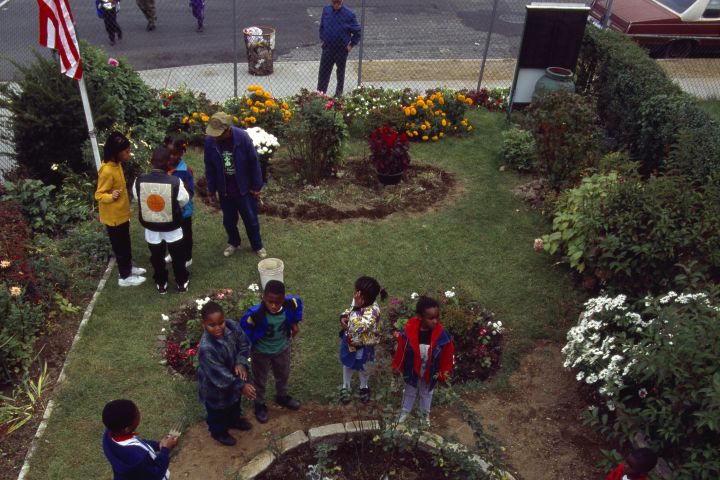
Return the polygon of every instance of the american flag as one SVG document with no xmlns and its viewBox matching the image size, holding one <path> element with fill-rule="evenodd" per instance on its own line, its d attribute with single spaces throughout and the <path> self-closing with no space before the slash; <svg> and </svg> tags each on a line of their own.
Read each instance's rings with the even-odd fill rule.
<svg viewBox="0 0 720 480">
<path fill-rule="evenodd" d="M 77 38 L 74 27 L 73 19 L 68 0 L 37 0 L 39 8 L 39 18 L 40 36 L 39 43 L 45 47 L 57 50 L 60 58 L 61 72 L 74 79 L 80 80 L 82 76 L 82 69 Z"/>
</svg>

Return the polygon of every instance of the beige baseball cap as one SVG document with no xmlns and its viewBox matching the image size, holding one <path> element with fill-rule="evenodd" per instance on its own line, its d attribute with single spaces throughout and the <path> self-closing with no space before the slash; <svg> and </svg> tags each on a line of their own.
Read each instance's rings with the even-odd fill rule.
<svg viewBox="0 0 720 480">
<path fill-rule="evenodd" d="M 224 112 L 215 112 L 211 117 L 208 123 L 206 130 L 207 135 L 214 137 L 220 137 L 228 127 L 232 126 L 232 117 L 228 114 Z"/>
</svg>

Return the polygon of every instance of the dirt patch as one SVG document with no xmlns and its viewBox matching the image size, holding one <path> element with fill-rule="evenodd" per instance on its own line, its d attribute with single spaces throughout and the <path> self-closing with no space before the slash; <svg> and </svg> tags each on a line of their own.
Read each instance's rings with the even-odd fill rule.
<svg viewBox="0 0 720 480">
<path fill-rule="evenodd" d="M 396 212 L 418 213 L 427 211 L 449 200 L 453 191 L 457 190 L 455 178 L 450 174 L 434 166 L 418 164 L 408 167 L 399 185 L 383 186 L 366 160 L 352 158 L 335 176 L 322 180 L 318 185 L 304 185 L 296 179 L 289 165 L 284 162 L 271 163 L 271 178 L 263 189 L 258 209 L 261 214 L 304 221 L 328 221 L 335 222 L 357 218 L 379 219 Z M 205 178 L 198 180 L 196 191 L 204 201 L 209 202 Z"/>
<path fill-rule="evenodd" d="M 577 389 L 577 383 L 571 373 L 562 368 L 562 357 L 559 346 L 550 342 L 539 342 L 536 347 L 524 358 L 519 369 L 511 376 L 512 392 L 474 394 L 469 398 L 488 424 L 495 429 L 493 434 L 506 449 L 505 458 L 513 474 L 520 480 L 556 480 L 584 478 L 602 478 L 603 473 L 593 466 L 600 460 L 599 448 L 605 447 L 591 430 L 581 424 L 581 416 L 586 407 Z M 210 438 L 204 421 L 192 426 L 183 436 L 177 453 L 170 462 L 173 478 L 221 478 L 235 472 L 257 453 L 267 447 L 269 438 L 279 438 L 299 429 L 306 430 L 315 426 L 366 418 L 363 411 L 356 411 L 349 407 L 327 406 L 308 403 L 295 413 L 270 405 L 270 421 L 263 426 L 251 419 L 255 428 L 249 432 L 230 431 L 239 440 L 235 447 L 222 447 Z M 472 431 L 452 410 L 434 407 L 432 416 L 433 424 L 432 431 L 448 438 L 453 437 L 466 444 L 472 443 Z"/>
</svg>

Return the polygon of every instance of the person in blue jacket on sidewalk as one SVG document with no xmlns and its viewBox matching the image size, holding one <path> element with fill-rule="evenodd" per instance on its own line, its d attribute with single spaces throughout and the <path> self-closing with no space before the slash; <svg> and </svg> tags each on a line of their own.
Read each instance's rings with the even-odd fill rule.
<svg viewBox="0 0 720 480">
<path fill-rule="evenodd" d="M 335 96 L 343 95 L 346 61 L 351 49 L 361 41 L 361 27 L 354 12 L 347 7 L 343 5 L 343 0 L 332 0 L 330 5 L 324 7 L 321 18 L 319 30 L 322 52 L 319 69 L 317 90 L 324 93 L 327 91 L 330 77 L 333 67 L 336 66 L 337 82 Z"/>
<path fill-rule="evenodd" d="M 263 183 L 261 167 L 256 150 L 250 137 L 244 130 L 233 126 L 232 117 L 225 112 L 216 112 L 209 120 L 206 132 L 204 159 L 208 194 L 212 202 L 218 201 L 223 213 L 223 224 L 228 236 L 228 243 L 223 255 L 228 257 L 234 254 L 241 242 L 240 235 L 237 227 L 238 215 L 242 218 L 252 248 L 261 259 L 267 257 L 267 253 L 263 245 L 260 233 L 260 226 L 257 211 L 257 203 Z M 217 201 L 215 195 L 217 191 L 218 197 Z"/>
</svg>

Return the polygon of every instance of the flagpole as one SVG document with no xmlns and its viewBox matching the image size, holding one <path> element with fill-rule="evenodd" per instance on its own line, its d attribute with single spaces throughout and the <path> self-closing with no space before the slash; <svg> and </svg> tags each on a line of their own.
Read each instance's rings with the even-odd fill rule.
<svg viewBox="0 0 720 480">
<path fill-rule="evenodd" d="M 92 114 L 90 107 L 85 83 L 83 74 L 78 83 L 85 116 L 93 154 L 97 171 L 99 170 L 101 161 Z"/>
</svg>

